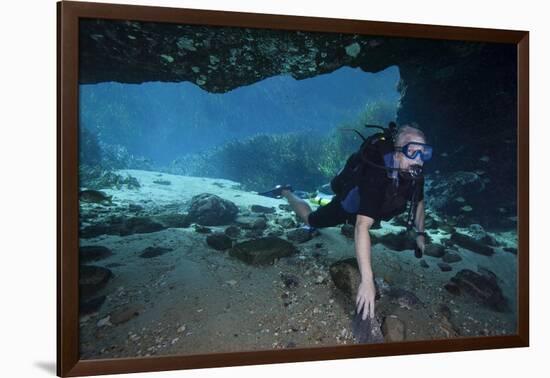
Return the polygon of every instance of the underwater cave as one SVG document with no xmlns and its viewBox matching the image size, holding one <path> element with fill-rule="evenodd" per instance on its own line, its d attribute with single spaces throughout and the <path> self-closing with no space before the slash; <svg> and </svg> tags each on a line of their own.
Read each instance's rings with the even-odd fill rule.
<svg viewBox="0 0 550 378">
<path fill-rule="evenodd" d="M 169 82 L 189 82 L 210 93 L 225 93 L 278 75 L 291 75 L 294 79 L 301 80 L 333 72 L 345 66 L 374 74 L 394 66 L 399 70 L 399 106 L 397 110 L 397 124 L 415 124 L 423 130 L 434 147 L 435 157 L 430 163 L 429 172 L 483 171 L 484 191 L 473 208 L 485 207 L 479 216 L 494 219 L 495 215 L 515 216 L 516 196 L 516 158 L 516 126 L 516 73 L 516 47 L 511 44 L 369 36 L 365 35 L 274 30 L 86 19 L 80 21 L 80 63 L 79 80 L 82 85 L 114 81 L 122 83 Z"/>
</svg>

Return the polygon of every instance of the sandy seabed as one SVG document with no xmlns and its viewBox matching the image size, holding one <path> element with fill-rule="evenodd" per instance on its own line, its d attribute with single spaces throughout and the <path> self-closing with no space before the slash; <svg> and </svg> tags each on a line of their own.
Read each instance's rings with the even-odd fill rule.
<svg viewBox="0 0 550 378">
<path fill-rule="evenodd" d="M 114 276 L 97 295 L 106 295 L 106 300 L 97 312 L 80 316 L 80 343 L 81 359 L 94 359 L 162 355 L 180 355 L 342 345 L 356 343 L 351 330 L 354 303 L 333 284 L 328 267 L 334 262 L 355 256 L 353 241 L 344 236 L 338 227 L 325 228 L 309 241 L 296 244 L 299 254 L 277 260 L 272 266 L 253 266 L 229 256 L 227 252 L 213 249 L 205 241 L 207 234 L 197 233 L 193 227 L 166 229 L 156 232 L 124 236 L 104 235 L 81 240 L 81 246 L 98 245 L 110 248 L 114 255 L 91 264 L 110 268 Z M 516 256 L 497 247 L 493 256 L 483 256 L 458 247 L 462 260 L 452 264 L 453 271 L 443 273 L 437 265 L 440 259 L 427 256 L 423 258 L 429 267 L 422 267 L 411 251 L 397 252 L 375 243 L 372 250 L 373 269 L 376 276 L 387 284 L 413 292 L 421 302 L 414 305 L 383 296 L 376 303 L 377 317 L 398 319 L 405 326 L 401 331 L 405 340 L 426 340 L 443 338 L 515 334 L 517 294 Z M 240 215 L 248 215 L 251 204 L 274 207 L 277 213 L 267 215 L 269 226 L 276 217 L 291 215 L 278 207 L 287 201 L 269 198 L 241 190 L 239 184 L 228 180 L 180 176 L 148 171 L 124 170 L 117 173 L 133 175 L 141 183 L 141 189 L 103 190 L 112 197 L 112 205 L 82 204 L 81 214 L 99 208 L 107 214 L 123 214 L 130 204 L 143 206 L 145 212 L 160 208 L 179 208 L 197 194 L 211 193 L 233 202 L 240 208 Z M 469 297 L 452 295 L 443 286 L 461 269 L 477 270 L 479 266 L 486 267 L 496 274 L 500 286 L 510 305 L 511 312 L 497 312 L 479 305 Z M 169 252 L 153 258 L 142 258 L 138 255 L 146 248 L 151 246 L 169 248 Z M 515 232 L 492 235 L 504 244 L 517 245 Z M 371 232 L 382 234 L 403 229 L 383 221 L 382 228 Z M 449 236 L 438 230 L 430 230 L 430 236 L 436 241 Z M 296 277 L 297 284 L 290 285 L 281 277 Z M 224 232 L 225 225 L 208 227 L 214 232 Z M 169 186 L 153 182 L 160 179 L 171 181 Z"/>
</svg>

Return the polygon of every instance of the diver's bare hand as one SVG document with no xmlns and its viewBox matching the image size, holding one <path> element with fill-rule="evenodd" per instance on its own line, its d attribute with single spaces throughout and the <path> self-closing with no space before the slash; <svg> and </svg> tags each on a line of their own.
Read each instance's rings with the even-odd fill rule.
<svg viewBox="0 0 550 378">
<path fill-rule="evenodd" d="M 356 307 L 357 313 L 361 313 L 361 309 L 363 309 L 362 318 L 364 321 L 366 318 L 368 313 L 369 318 L 374 318 L 375 298 L 376 293 L 373 279 L 366 279 L 361 282 L 358 289 L 356 300 Z"/>
</svg>

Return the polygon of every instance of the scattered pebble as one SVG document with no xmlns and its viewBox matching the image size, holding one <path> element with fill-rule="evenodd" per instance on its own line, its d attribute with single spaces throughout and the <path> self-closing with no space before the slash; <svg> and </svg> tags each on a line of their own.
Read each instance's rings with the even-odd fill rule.
<svg viewBox="0 0 550 378">
<path fill-rule="evenodd" d="M 108 315 L 108 316 L 104 318 L 99 320 L 97 323 L 97 327 L 112 326 L 112 323 L 110 321 L 110 315 Z"/>
</svg>

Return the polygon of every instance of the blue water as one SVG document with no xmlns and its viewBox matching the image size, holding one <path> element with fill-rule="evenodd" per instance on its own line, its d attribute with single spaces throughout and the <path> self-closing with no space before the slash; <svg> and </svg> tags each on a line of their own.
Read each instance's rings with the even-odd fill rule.
<svg viewBox="0 0 550 378">
<path fill-rule="evenodd" d="M 175 83 L 154 82 L 139 84 L 122 84 L 113 82 L 80 86 L 80 126 L 97 134 L 103 143 L 123 146 L 132 154 L 150 159 L 154 166 L 165 166 L 180 155 L 204 151 L 232 140 L 241 140 L 259 133 L 277 134 L 298 131 L 306 131 L 316 135 L 326 133 L 340 125 L 355 122 L 367 103 L 381 101 L 391 104 L 396 109 L 399 97 L 396 87 L 399 77 L 398 68 L 394 66 L 375 74 L 347 67 L 309 79 L 297 80 L 288 75 L 272 77 L 256 83 L 221 94 L 210 93 L 189 82 Z"/>
</svg>

